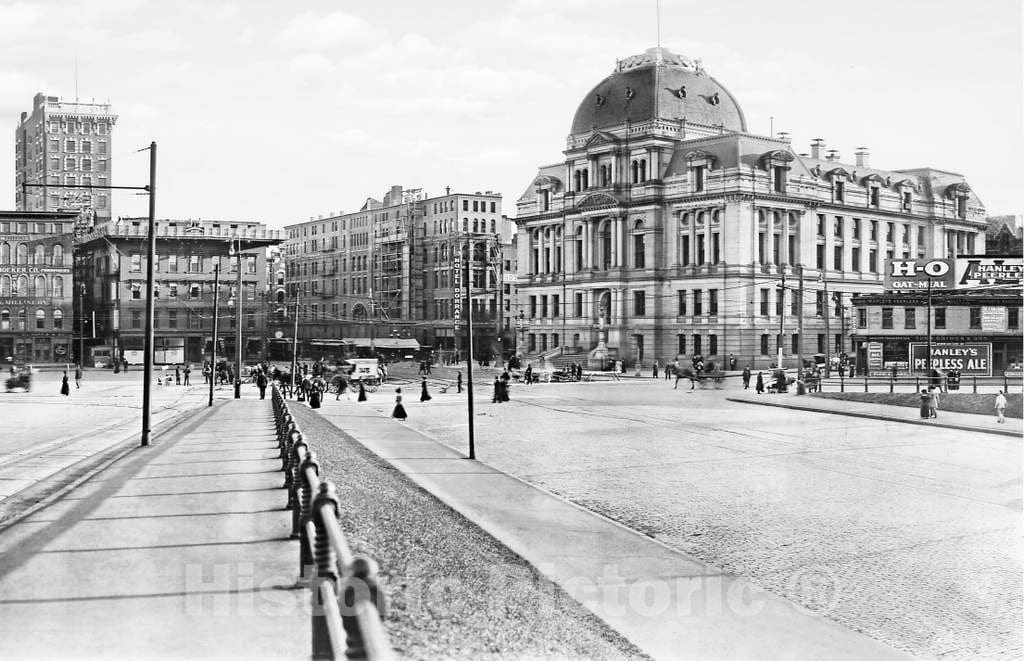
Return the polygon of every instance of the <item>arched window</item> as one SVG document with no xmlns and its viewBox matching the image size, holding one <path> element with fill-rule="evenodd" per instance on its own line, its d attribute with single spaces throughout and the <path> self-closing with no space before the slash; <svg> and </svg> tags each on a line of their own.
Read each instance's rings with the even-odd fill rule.
<svg viewBox="0 0 1024 661">
<path fill-rule="evenodd" d="M 583 227 L 581 226 L 576 229 L 575 254 L 575 263 L 576 271 L 578 272 L 582 270 L 584 266 L 584 260 L 583 256 L 584 252 L 584 240 Z"/>
<path fill-rule="evenodd" d="M 574 190 L 578 191 L 582 190 L 581 185 L 581 171 L 577 170 L 573 174 L 574 180 Z"/>
<path fill-rule="evenodd" d="M 11 276 L 6 275 L 2 275 L 0 278 L 0 296 L 10 296 L 12 292 L 12 283 Z"/>
<path fill-rule="evenodd" d="M 277 303 L 281 304 L 285 302 L 285 291 L 283 290 L 278 290 L 276 294 L 276 299 Z"/>
<path fill-rule="evenodd" d="M 32 263 L 36 265 L 41 265 L 45 264 L 45 249 L 43 245 L 39 244 L 34 247 Z"/>
<path fill-rule="evenodd" d="M 644 224 L 642 220 L 638 220 L 635 224 L 633 230 L 633 238 L 634 268 L 645 268 L 646 259 L 645 258 L 645 241 Z"/>
<path fill-rule="evenodd" d="M 60 244 L 54 244 L 52 251 L 52 264 L 55 266 L 64 266 L 64 255 L 63 246 Z"/>
<path fill-rule="evenodd" d="M 52 294 L 54 298 L 63 298 L 64 294 L 63 277 L 58 275 L 53 277 L 52 283 L 53 289 L 53 294 Z"/>
<path fill-rule="evenodd" d="M 27 322 L 27 311 L 24 307 L 18 310 L 17 326 L 17 330 L 26 330 Z"/>
<path fill-rule="evenodd" d="M 631 164 L 631 183 L 639 183 L 639 165 L 638 161 L 634 160 Z"/>
<path fill-rule="evenodd" d="M 599 234 L 600 239 L 602 262 L 603 268 L 606 270 L 611 267 L 612 251 L 612 240 L 610 223 L 606 220 L 602 226 Z"/>
<path fill-rule="evenodd" d="M 28 264 L 28 250 L 27 245 L 23 243 L 18 243 L 15 261 L 16 264 Z"/>
<path fill-rule="evenodd" d="M 35 329 L 45 329 L 45 321 L 46 315 L 44 309 L 37 309 L 35 316 Z"/>
<path fill-rule="evenodd" d="M 647 173 L 647 164 L 646 159 L 641 159 L 639 169 L 640 167 L 640 181 L 647 181 L 648 178 Z"/>
<path fill-rule="evenodd" d="M 473 232 L 478 234 L 479 230 L 479 223 L 478 219 L 474 218 L 473 223 Z"/>
<path fill-rule="evenodd" d="M 58 308 L 53 310 L 53 327 L 56 329 L 63 329 L 63 313 L 61 309 Z"/>
<path fill-rule="evenodd" d="M 33 296 L 43 297 L 47 295 L 46 282 L 45 277 L 40 275 L 35 277 L 34 281 Z"/>
<path fill-rule="evenodd" d="M 5 242 L 0 243 L 0 264 L 7 264 L 11 263 L 11 247 L 9 243 Z"/>
<path fill-rule="evenodd" d="M 15 295 L 23 297 L 30 295 L 29 290 L 29 281 L 27 276 L 23 275 L 18 277 L 17 282 L 16 288 Z"/>
<path fill-rule="evenodd" d="M 11 314 L 10 309 L 5 308 L 0 311 L 0 330 L 10 330 L 11 322 Z"/>
</svg>

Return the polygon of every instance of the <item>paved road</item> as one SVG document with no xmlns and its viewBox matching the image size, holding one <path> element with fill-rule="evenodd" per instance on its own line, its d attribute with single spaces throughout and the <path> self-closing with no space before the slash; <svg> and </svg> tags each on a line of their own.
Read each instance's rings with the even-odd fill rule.
<svg viewBox="0 0 1024 661">
<path fill-rule="evenodd" d="M 725 391 L 674 391 L 665 381 L 631 380 L 617 383 L 547 384 L 514 387 L 511 404 L 490 404 L 490 388 L 479 388 L 475 420 L 478 458 L 685 551 L 753 579 L 771 591 L 802 603 L 845 625 L 919 656 L 951 658 L 1018 658 L 1021 654 L 1021 443 L 1016 439 L 724 402 Z M 467 428 L 464 399 L 450 390 L 421 405 L 417 386 L 404 389 L 409 424 L 464 451 Z M 389 387 L 371 396 L 370 405 L 389 412 L 394 394 Z"/>
</svg>

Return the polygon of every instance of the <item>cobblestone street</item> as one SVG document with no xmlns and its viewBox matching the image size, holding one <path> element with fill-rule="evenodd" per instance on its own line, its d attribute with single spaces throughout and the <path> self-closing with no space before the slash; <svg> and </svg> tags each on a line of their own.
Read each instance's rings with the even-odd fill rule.
<svg viewBox="0 0 1024 661">
<path fill-rule="evenodd" d="M 1020 441 L 1011 438 L 730 403 L 723 399 L 732 390 L 673 390 L 667 381 L 631 380 L 617 383 L 553 384 L 513 387 L 511 404 L 491 404 L 489 387 L 478 388 L 475 421 L 478 458 L 693 555 L 750 578 L 770 590 L 895 647 L 925 658 L 1016 658 L 1021 655 Z M 466 443 L 465 398 L 449 391 L 424 404 L 407 397 L 409 424 L 464 451 Z M 388 388 L 370 398 L 373 406 L 389 413 L 392 399 Z"/>
</svg>

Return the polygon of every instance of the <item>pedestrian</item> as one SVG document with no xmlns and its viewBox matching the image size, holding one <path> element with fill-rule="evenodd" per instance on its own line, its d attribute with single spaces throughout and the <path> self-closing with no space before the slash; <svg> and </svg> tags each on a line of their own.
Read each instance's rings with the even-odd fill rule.
<svg viewBox="0 0 1024 661">
<path fill-rule="evenodd" d="M 528 363 L 526 369 L 524 373 L 524 379 L 527 384 L 532 384 L 532 375 L 533 373 L 532 364 Z"/>
<path fill-rule="evenodd" d="M 74 376 L 76 384 L 76 389 L 80 389 L 80 382 L 83 377 L 83 372 L 81 364 L 77 362 L 76 366 Z"/>
<path fill-rule="evenodd" d="M 396 388 L 395 406 L 392 413 L 392 417 L 403 421 L 407 419 L 407 414 L 402 404 L 401 388 Z"/>
<path fill-rule="evenodd" d="M 259 390 L 261 400 L 265 399 L 266 390 L 268 383 L 266 375 L 261 371 L 256 378 L 256 384 Z"/>
<path fill-rule="evenodd" d="M 190 364 L 186 364 L 184 371 L 184 385 L 186 386 L 190 385 L 189 380 L 191 371 Z"/>
<path fill-rule="evenodd" d="M 315 384 L 310 384 L 308 398 L 310 408 L 317 409 L 321 407 L 322 397 L 322 390 Z"/>
<path fill-rule="evenodd" d="M 939 388 L 935 386 L 931 386 L 929 389 L 931 395 L 930 404 L 930 409 L 929 413 L 931 418 L 937 418 L 937 411 L 939 407 Z"/>
<path fill-rule="evenodd" d="M 67 370 L 64 370 L 62 379 L 62 383 L 60 391 L 63 396 L 69 396 L 70 390 Z"/>
<path fill-rule="evenodd" d="M 657 360 L 655 360 L 653 364 L 652 377 L 652 378 L 657 379 L 659 376 L 659 364 Z"/>
<path fill-rule="evenodd" d="M 181 375 L 180 366 L 176 364 L 175 369 L 175 381 L 176 385 L 181 385 Z"/>
<path fill-rule="evenodd" d="M 364 385 L 361 380 L 359 383 L 359 392 L 358 396 L 357 401 L 364 402 L 362 401 L 367 401 L 367 398 Z"/>
<path fill-rule="evenodd" d="M 920 398 L 921 403 L 920 408 L 920 417 L 923 419 L 927 419 L 930 417 L 932 396 L 928 389 L 921 389 Z"/>
<path fill-rule="evenodd" d="M 123 368 L 123 372 L 127 372 L 128 370 L 128 361 L 126 357 L 122 357 Z"/>
<path fill-rule="evenodd" d="M 421 385 L 421 392 L 420 401 L 423 402 L 429 401 L 432 399 L 428 391 L 427 379 L 423 377 Z"/>
<path fill-rule="evenodd" d="M 457 384 L 457 393 L 462 393 L 463 377 L 460 369 L 457 373 L 456 386 Z"/>
<path fill-rule="evenodd" d="M 764 386 L 763 373 L 759 371 L 757 375 L 755 386 L 755 390 L 757 394 L 763 394 L 764 390 Z"/>
<path fill-rule="evenodd" d="M 204 364 L 202 370 L 202 374 L 204 378 L 204 384 L 209 384 L 211 377 L 211 371 L 208 363 L 204 361 Z"/>
<path fill-rule="evenodd" d="M 1007 400 L 1002 390 L 999 390 L 995 400 L 995 408 L 997 415 L 997 423 L 1005 423 L 1004 411 L 1007 405 Z"/>
<path fill-rule="evenodd" d="M 729 366 L 730 371 L 735 371 L 737 363 L 737 361 L 734 355 L 730 353 L 728 358 Z"/>
<path fill-rule="evenodd" d="M 751 371 L 749 365 L 744 367 L 742 374 L 742 381 L 744 390 L 748 389 L 749 387 L 751 376 Z"/>
<path fill-rule="evenodd" d="M 496 376 L 493 383 L 493 388 L 492 403 L 498 403 L 501 401 L 500 392 L 501 387 L 500 378 Z"/>
</svg>

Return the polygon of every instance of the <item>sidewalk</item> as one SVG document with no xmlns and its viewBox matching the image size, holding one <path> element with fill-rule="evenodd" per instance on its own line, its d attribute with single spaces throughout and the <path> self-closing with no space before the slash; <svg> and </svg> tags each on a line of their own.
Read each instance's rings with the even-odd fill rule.
<svg viewBox="0 0 1024 661">
<path fill-rule="evenodd" d="M 297 546 L 288 539 L 290 527 L 274 433 L 270 400 L 246 399 L 219 403 L 155 437 L 152 446 L 135 450 L 60 499 L 0 532 L 0 648 L 5 659 L 54 658 L 304 658 L 310 651 L 306 591 L 294 588 L 298 562 Z"/>
<path fill-rule="evenodd" d="M 788 601 L 765 592 L 746 579 L 732 575 L 477 461 L 467 460 L 461 453 L 359 403 L 341 400 L 318 412 L 435 496 L 510 548 L 621 634 L 654 658 L 744 659 L 765 657 L 796 659 L 898 659 L 909 658 L 886 645 L 803 610 Z"/>
<path fill-rule="evenodd" d="M 955 412 L 939 410 L 936 419 L 921 419 L 918 408 L 816 397 L 809 395 L 798 396 L 792 393 L 777 395 L 763 394 L 759 395 L 751 391 L 741 392 L 725 397 L 729 401 L 846 416 L 857 417 L 925 426 L 940 427 L 1007 436 L 1019 438 L 1024 434 L 1024 421 L 1018 418 L 1007 418 L 1005 423 L 998 423 L 994 412 L 988 415 Z"/>
</svg>

